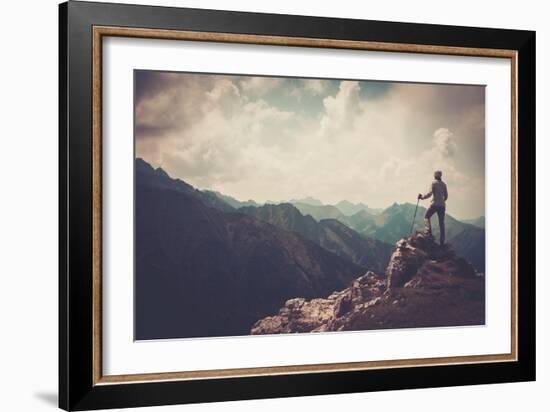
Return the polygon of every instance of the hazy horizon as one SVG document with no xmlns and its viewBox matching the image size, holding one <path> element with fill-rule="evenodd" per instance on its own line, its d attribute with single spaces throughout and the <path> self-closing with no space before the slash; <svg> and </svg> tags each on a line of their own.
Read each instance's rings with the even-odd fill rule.
<svg viewBox="0 0 550 412">
<path fill-rule="evenodd" d="M 217 191 L 242 201 L 253 200 L 259 203 L 276 202 L 312 197 L 327 205 L 334 205 L 343 200 L 383 209 L 395 203 L 416 203 L 416 194 L 427 191 L 436 169 L 441 169 L 449 188 L 448 213 L 460 219 L 476 218 L 485 215 L 485 138 L 484 86 L 440 85 L 366 81 L 351 81 L 135 71 L 135 139 L 137 156 L 200 189 Z M 421 200 L 422 207 L 430 204 Z"/>
<path fill-rule="evenodd" d="M 342 199 L 333 203 L 327 203 L 320 199 L 311 196 L 305 195 L 298 198 L 288 199 L 269 199 L 262 202 L 252 198 L 244 199 L 246 198 L 239 198 L 228 193 L 217 191 L 204 187 L 192 186 L 196 189 L 203 191 L 213 191 L 218 193 L 221 195 L 230 197 L 237 201 L 244 203 L 249 201 L 253 201 L 260 205 L 265 205 L 274 204 L 272 205 L 287 203 L 293 203 L 314 204 L 309 202 L 317 201 L 320 202 L 322 206 L 332 206 L 336 207 L 341 202 L 348 202 L 356 206 L 362 204 L 370 209 L 374 209 L 382 211 L 390 207 L 395 204 L 400 205 L 408 204 L 415 206 L 416 202 L 393 202 L 381 207 L 372 207 L 369 203 L 363 202 L 352 202 L 347 199 Z M 476 216 L 468 217 L 458 217 L 453 215 L 453 217 L 462 221 L 476 219 L 481 217 L 484 218 L 484 214 Z M 419 204 L 419 207 L 427 208 L 428 204 Z M 176 178 L 174 177 L 169 174 L 170 178 Z M 160 165 L 158 166 L 165 172 Z M 341 209 L 340 211 L 345 215 L 345 214 Z M 452 214 L 447 211 L 448 214 L 452 215 Z"/>
</svg>

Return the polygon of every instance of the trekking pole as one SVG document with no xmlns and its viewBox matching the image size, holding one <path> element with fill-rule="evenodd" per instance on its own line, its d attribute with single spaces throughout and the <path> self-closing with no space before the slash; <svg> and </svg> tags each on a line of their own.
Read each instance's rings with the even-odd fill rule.
<svg viewBox="0 0 550 412">
<path fill-rule="evenodd" d="M 412 234 L 414 226 L 414 224 L 417 212 L 419 202 L 420 198 L 417 198 L 417 202 L 415 210 L 414 215 L 411 226 L 410 234 Z"/>
</svg>

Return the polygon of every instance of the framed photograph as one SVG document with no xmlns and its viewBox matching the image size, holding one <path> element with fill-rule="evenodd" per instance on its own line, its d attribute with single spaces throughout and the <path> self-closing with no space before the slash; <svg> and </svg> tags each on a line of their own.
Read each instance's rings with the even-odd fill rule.
<svg viewBox="0 0 550 412">
<path fill-rule="evenodd" d="M 535 380 L 535 32 L 524 31 L 69 1 L 60 5 L 60 236 L 59 313 L 60 334 L 59 403 L 64 410 L 80 410 Z"/>
</svg>

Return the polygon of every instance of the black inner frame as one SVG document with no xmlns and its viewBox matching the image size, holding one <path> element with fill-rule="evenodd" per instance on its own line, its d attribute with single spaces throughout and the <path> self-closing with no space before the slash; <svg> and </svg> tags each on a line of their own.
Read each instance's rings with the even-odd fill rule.
<svg viewBox="0 0 550 412">
<path fill-rule="evenodd" d="M 526 31 L 297 16 L 70 1 L 59 6 L 59 407 L 68 410 L 81 410 L 282 397 L 509 382 L 535 380 L 535 32 Z M 234 33 L 465 47 L 516 50 L 518 54 L 517 64 L 518 168 L 518 361 L 455 365 L 410 367 L 370 370 L 159 382 L 93 385 L 92 332 L 92 29 L 93 25 Z"/>
</svg>

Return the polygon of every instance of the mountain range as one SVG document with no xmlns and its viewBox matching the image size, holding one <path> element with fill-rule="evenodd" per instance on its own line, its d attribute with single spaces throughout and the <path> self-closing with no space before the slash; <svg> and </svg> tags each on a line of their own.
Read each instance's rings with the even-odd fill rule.
<svg viewBox="0 0 550 412">
<path fill-rule="evenodd" d="M 161 169 L 154 169 L 139 158 L 136 162 L 136 210 L 135 217 L 136 239 L 135 264 L 135 337 L 140 340 L 149 339 L 239 335 L 248 334 L 251 326 L 256 320 L 274 311 L 288 299 L 297 296 L 321 296 L 343 287 L 362 272 L 364 268 L 327 250 L 297 233 L 281 229 L 254 217 L 237 211 L 214 196 L 197 190 L 183 181 L 171 178 Z"/>
<path fill-rule="evenodd" d="M 360 202 L 360 203 L 355 204 L 346 200 L 342 200 L 334 206 L 339 209 L 344 215 L 350 216 L 355 214 L 361 211 L 365 211 L 371 214 L 376 214 L 381 213 L 382 209 L 371 208 L 364 204 Z"/>
<path fill-rule="evenodd" d="M 392 249 L 392 245 L 362 236 L 336 219 L 323 219 L 318 221 L 309 215 L 304 215 L 294 205 L 287 203 L 275 205 L 266 205 L 258 207 L 244 207 L 237 210 L 285 230 L 297 233 L 319 245 L 325 249 L 349 260 L 367 270 L 371 270 L 380 273 L 384 271 Z"/>
<path fill-rule="evenodd" d="M 215 336 L 248 335 L 255 322 L 275 312 L 291 298 L 315 299 L 343 289 L 365 272 L 384 277 L 395 242 L 409 231 L 414 205 L 394 205 L 382 211 L 372 212 L 362 204 L 357 212 L 349 216 L 335 206 L 319 204 L 314 199 L 306 198 L 295 203 L 259 204 L 252 200 L 242 202 L 218 192 L 199 190 L 180 179 L 171 178 L 162 168 L 155 169 L 142 159 L 135 160 L 135 303 L 135 338 L 139 340 Z M 484 229 L 448 218 L 448 231 L 457 254 L 473 262 L 484 262 Z M 423 212 L 419 207 L 417 222 L 421 222 Z"/>
<path fill-rule="evenodd" d="M 261 205 L 251 199 L 246 201 L 241 201 L 234 198 L 228 195 L 225 195 L 219 192 L 215 191 L 211 191 L 205 190 L 203 192 L 211 196 L 215 196 L 216 197 L 228 204 L 232 207 L 236 209 L 243 207 L 250 206 L 254 206 L 256 207 Z"/>
<path fill-rule="evenodd" d="M 322 213 L 328 213 L 333 214 L 336 219 L 336 215 L 345 219 L 345 217 L 353 215 L 361 211 L 365 211 L 371 214 L 379 214 L 383 209 L 370 208 L 363 203 L 353 203 L 347 200 L 343 200 L 333 205 L 323 204 L 320 200 L 310 197 L 299 199 L 292 199 L 286 202 L 266 202 L 271 204 L 288 203 L 292 204 L 305 213 L 312 214 L 322 214 L 324 219 L 328 217 Z"/>
<path fill-rule="evenodd" d="M 299 203 L 293 205 L 304 215 L 308 215 L 320 222 L 326 219 L 334 219 L 342 223 L 365 237 L 378 240 L 389 244 L 393 244 L 410 232 L 416 205 L 408 203 L 400 204 L 395 203 L 384 210 L 373 213 L 368 209 L 362 209 L 350 216 L 346 215 L 335 206 L 317 206 Z M 445 222 L 446 226 L 446 241 L 452 244 L 456 253 L 468 259 L 480 273 L 485 271 L 485 240 L 484 217 L 475 219 L 475 224 L 457 220 L 453 216 L 446 214 Z M 413 229 L 423 230 L 426 207 L 419 206 L 417 211 Z M 432 218 L 432 226 L 435 239 L 439 239 L 439 228 L 437 218 L 434 214 Z"/>
<path fill-rule="evenodd" d="M 252 199 L 242 201 L 218 191 L 204 190 L 203 193 L 217 197 L 229 205 L 236 209 L 243 207 L 251 206 L 258 207 L 264 205 L 276 205 L 286 203 L 294 205 L 304 214 L 309 214 L 318 220 L 329 218 L 336 218 L 344 222 L 347 216 L 351 216 L 361 211 L 365 211 L 374 215 L 382 212 L 384 209 L 379 209 L 371 208 L 361 202 L 356 204 L 345 200 L 341 201 L 334 205 L 326 205 L 316 198 L 308 197 L 297 199 L 293 199 L 286 201 L 275 201 L 269 200 L 263 203 L 257 202 Z"/>
<path fill-rule="evenodd" d="M 335 206 L 331 205 L 323 205 L 317 206 L 305 203 L 296 202 L 294 203 L 289 203 L 299 210 L 302 215 L 308 215 L 312 217 L 318 221 L 325 219 L 336 219 L 346 224 L 348 217 L 339 209 Z"/>
</svg>

